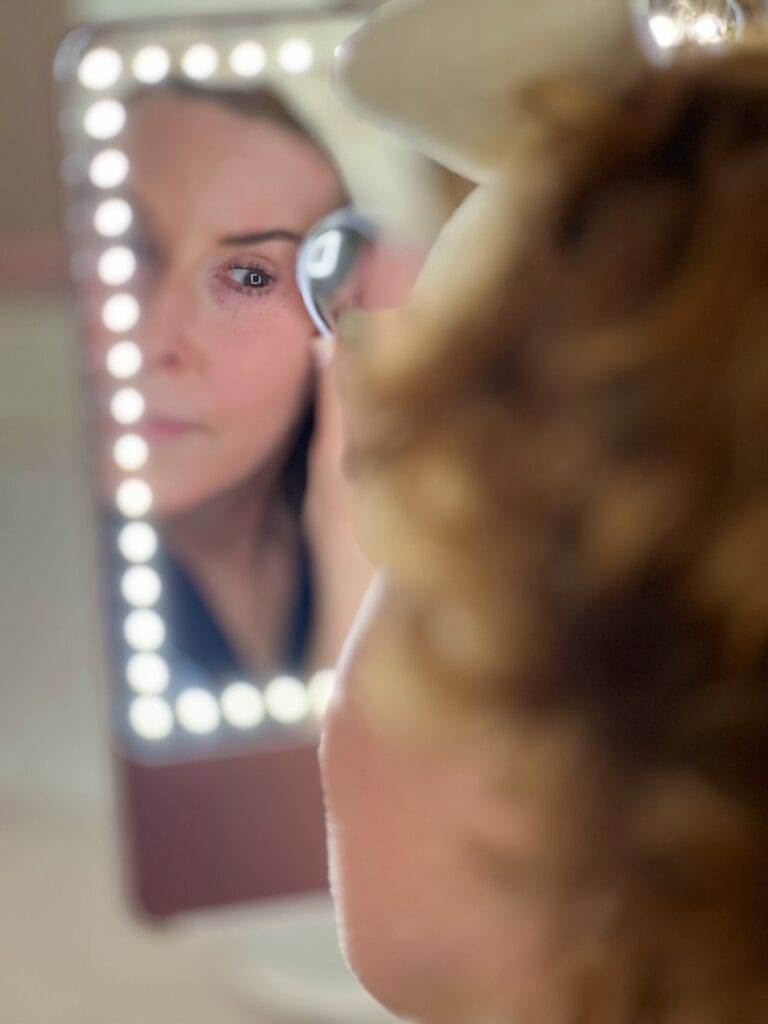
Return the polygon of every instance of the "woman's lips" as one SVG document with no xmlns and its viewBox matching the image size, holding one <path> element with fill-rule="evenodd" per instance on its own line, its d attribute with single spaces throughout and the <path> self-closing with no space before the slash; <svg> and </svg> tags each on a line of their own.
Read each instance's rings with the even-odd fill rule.
<svg viewBox="0 0 768 1024">
<path fill-rule="evenodd" d="M 200 429 L 199 425 L 194 423 L 175 418 L 156 415 L 146 414 L 136 425 L 137 432 L 141 433 L 150 440 L 170 439 L 183 436 Z"/>
</svg>

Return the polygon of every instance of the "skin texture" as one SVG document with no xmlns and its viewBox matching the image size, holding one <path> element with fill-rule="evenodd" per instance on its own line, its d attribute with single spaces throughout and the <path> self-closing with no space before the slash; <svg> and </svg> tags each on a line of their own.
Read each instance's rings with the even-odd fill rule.
<svg viewBox="0 0 768 1024">
<path fill-rule="evenodd" d="M 378 639 L 398 601 L 396 590 L 385 574 L 379 574 L 368 592 L 338 666 L 336 694 L 324 724 L 321 761 L 328 818 L 331 876 L 343 950 L 351 968 L 374 996 L 397 1015 L 428 1024 L 489 1024 L 506 1019 L 504 1008 L 489 1006 L 489 993 L 504 990 L 512 960 L 518 978 L 535 977 L 534 965 L 539 955 L 536 920 L 529 907 L 519 906 L 511 929 L 508 906 L 499 899 L 472 855 L 472 843 L 516 838 L 522 853 L 535 830 L 524 810 L 498 800 L 488 786 L 493 760 L 489 747 L 476 737 L 464 737 L 466 746 L 449 748 L 375 727 L 365 695 L 371 658 L 376 660 Z"/>
<path fill-rule="evenodd" d="M 280 228 L 301 237 L 312 224 L 337 204 L 338 177 L 321 153 L 292 131 L 263 119 L 245 119 L 211 102 L 163 97 L 139 102 L 132 112 L 128 141 L 141 261 L 137 286 L 144 313 L 135 333 L 146 360 L 137 384 L 148 400 L 143 429 L 151 443 L 151 457 L 144 474 L 154 491 L 157 515 L 177 515 L 239 484 L 255 472 L 272 478 L 284 459 L 309 396 L 312 379 L 312 327 L 294 283 L 295 241 L 280 239 L 251 244 L 223 244 L 223 239 Z M 189 429 L 176 432 L 152 428 L 156 416 L 188 422 Z M 246 268 L 260 272 L 267 287 L 246 289 L 241 282 Z M 110 488 L 117 480 L 108 455 L 113 434 L 107 432 L 104 471 Z"/>
<path fill-rule="evenodd" d="M 131 334 L 143 352 L 143 367 L 131 382 L 146 398 L 147 411 L 138 424 L 123 428 L 111 421 L 106 409 L 117 384 L 106 375 L 105 356 L 113 340 L 100 323 L 100 309 L 109 291 L 90 283 L 90 356 L 94 385 L 105 413 L 98 430 L 99 479 L 108 504 L 125 474 L 115 465 L 111 451 L 120 433 L 139 433 L 149 442 L 149 460 L 137 473 L 152 486 L 153 516 L 162 526 L 163 538 L 190 575 L 244 663 L 256 673 L 280 670 L 299 580 L 299 547 L 302 530 L 310 546 L 317 608 L 307 661 L 307 670 L 331 665 L 369 578 L 369 570 L 355 546 L 346 511 L 336 492 L 340 487 L 341 440 L 333 426 L 335 397 L 315 354 L 315 331 L 295 284 L 296 246 L 312 225 L 343 202 L 338 172 L 323 153 L 292 129 L 263 117 L 245 117 L 213 101 L 163 94 L 141 98 L 132 107 L 126 146 L 131 163 L 131 195 L 136 214 L 130 242 L 140 256 L 137 275 L 125 286 L 138 296 L 143 315 Z M 286 502 L 281 476 L 313 398 L 318 418 L 308 458 L 308 487 L 301 522 Z M 350 569 L 343 578 L 331 576 L 330 566 L 342 559 Z M 249 242 L 242 237 L 276 232 L 280 236 Z M 257 287 L 247 285 L 248 273 L 259 274 Z"/>
</svg>

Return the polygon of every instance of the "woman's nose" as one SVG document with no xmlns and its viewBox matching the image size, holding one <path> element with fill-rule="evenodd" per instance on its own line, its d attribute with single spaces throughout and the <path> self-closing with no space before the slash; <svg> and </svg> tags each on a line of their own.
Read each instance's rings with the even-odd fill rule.
<svg viewBox="0 0 768 1024">
<path fill-rule="evenodd" d="M 192 300 L 182 280 L 166 275 L 145 297 L 137 330 L 137 342 L 142 351 L 145 370 L 160 369 L 170 370 L 182 367 L 189 358 L 190 347 L 188 339 L 190 323 L 193 313 Z"/>
</svg>

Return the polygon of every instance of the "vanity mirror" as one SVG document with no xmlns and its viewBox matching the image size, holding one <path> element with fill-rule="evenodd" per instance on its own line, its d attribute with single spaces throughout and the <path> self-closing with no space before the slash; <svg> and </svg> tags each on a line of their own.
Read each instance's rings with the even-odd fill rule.
<svg viewBox="0 0 768 1024">
<path fill-rule="evenodd" d="M 330 86 L 330 64 L 335 49 L 370 5 L 347 4 L 324 10 L 112 24 L 73 32 L 57 56 L 66 208 L 74 280 L 82 314 L 82 347 L 110 685 L 110 714 L 134 902 L 152 917 L 325 888 L 323 816 L 316 761 L 317 730 L 334 685 L 332 668 L 371 573 L 355 544 L 345 501 L 339 417 L 324 361 L 333 319 L 341 303 L 375 307 L 400 301 L 439 218 L 427 162 L 343 109 Z"/>
</svg>

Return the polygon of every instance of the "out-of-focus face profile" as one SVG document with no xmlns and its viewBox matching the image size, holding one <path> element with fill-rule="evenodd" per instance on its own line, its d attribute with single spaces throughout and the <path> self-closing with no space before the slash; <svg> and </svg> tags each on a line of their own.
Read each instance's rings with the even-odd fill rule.
<svg viewBox="0 0 768 1024">
<path fill-rule="evenodd" d="M 501 210 L 490 230 L 517 232 L 516 243 L 458 303 L 451 267 L 461 253 L 483 249 L 483 233 L 454 236 L 429 287 L 438 291 L 386 322 L 375 320 L 346 344 L 351 472 L 356 483 L 359 532 L 385 574 L 368 597 L 344 654 L 322 749 L 334 888 L 345 949 L 353 969 L 376 996 L 403 1018 L 425 1024 L 639 1024 L 760 1022 L 768 1016 L 766 882 L 768 860 L 766 643 L 768 371 L 765 348 L 768 169 L 768 67 L 762 54 L 645 73 L 632 88 L 606 93 L 566 115 L 542 102 L 544 165 L 555 185 L 526 208 L 526 233 Z"/>
<path fill-rule="evenodd" d="M 511 949 L 523 976 L 534 971 L 536 921 L 523 900 L 511 919 L 506 904 L 496 899 L 493 884 L 484 874 L 472 844 L 516 837 L 519 853 L 529 853 L 531 822 L 523 808 L 500 801 L 487 788 L 494 764 L 491 754 L 463 735 L 461 746 L 435 747 L 404 729 L 377 725 L 370 699 L 371 677 L 386 684 L 375 662 L 381 661 L 392 625 L 397 621 L 400 596 L 390 580 L 382 573 L 371 588 L 338 668 L 336 695 L 324 723 L 322 761 L 328 816 L 332 890 L 336 901 L 341 943 L 348 962 L 374 996 L 405 1020 L 453 1023 L 497 1019 L 476 1016 L 486 999 L 508 976 Z"/>
<path fill-rule="evenodd" d="M 140 427 L 151 448 L 145 475 L 154 492 L 154 510 L 160 517 L 184 511 L 231 489 L 255 474 L 276 475 L 284 463 L 310 399 L 312 379 L 311 340 L 314 330 L 295 286 L 296 247 L 313 223 L 340 204 L 340 185 L 336 171 L 317 148 L 293 130 L 266 118 L 244 117 L 215 102 L 163 94 L 137 99 L 131 110 L 127 151 L 130 157 L 142 315 L 134 333 L 145 359 L 138 381 L 148 405 Z M 103 474 L 111 493 L 118 480 L 112 453 L 115 430 L 102 432 Z"/>
</svg>

